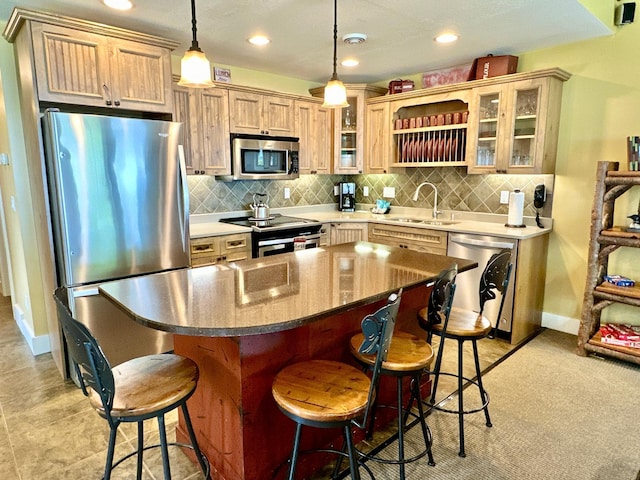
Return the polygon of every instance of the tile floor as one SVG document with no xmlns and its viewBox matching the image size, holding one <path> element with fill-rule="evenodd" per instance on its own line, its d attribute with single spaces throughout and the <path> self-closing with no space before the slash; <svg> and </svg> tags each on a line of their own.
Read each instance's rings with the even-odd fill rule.
<svg viewBox="0 0 640 480">
<path fill-rule="evenodd" d="M 90 408 L 88 401 L 73 383 L 63 382 L 50 354 L 33 357 L 13 319 L 10 298 L 0 298 L 0 423 L 0 480 L 73 480 L 101 478 L 104 467 L 109 429 L 107 423 Z M 202 475 L 180 450 L 174 447 L 170 449 L 173 479 L 178 480 L 202 479 Z M 513 348 L 504 341 L 488 340 L 480 346 L 482 368 L 492 365 Z M 145 452 L 144 480 L 163 479 L 159 449 L 153 449 Z M 119 431 L 116 458 L 135 449 L 136 432 L 135 425 L 123 425 Z M 112 476 L 114 480 L 135 478 L 135 459 L 131 458 L 117 468 Z M 145 425 L 148 443 L 157 442 L 157 429 L 154 421 Z M 170 439 L 174 437 L 173 431 L 178 415 L 167 415 L 168 434 Z M 456 353 L 453 343 L 445 352 L 445 365 Z M 452 387 L 443 381 L 441 393 Z"/>
</svg>

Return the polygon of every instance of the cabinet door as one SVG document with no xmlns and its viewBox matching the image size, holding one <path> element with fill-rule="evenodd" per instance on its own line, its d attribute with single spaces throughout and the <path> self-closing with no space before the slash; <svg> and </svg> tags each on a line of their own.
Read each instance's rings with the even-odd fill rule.
<svg viewBox="0 0 640 480">
<path fill-rule="evenodd" d="M 333 112 L 329 109 L 323 108 L 316 102 L 295 101 L 295 128 L 294 135 L 300 139 L 299 165 L 300 173 L 307 174 L 331 174 L 332 120 Z"/>
<path fill-rule="evenodd" d="M 294 131 L 294 103 L 292 99 L 284 98 L 276 96 L 265 96 L 263 99 L 262 133 L 265 134 L 279 136 L 292 136 Z"/>
<path fill-rule="evenodd" d="M 229 136 L 229 124 L 228 91 L 220 88 L 200 90 L 200 117 L 202 137 L 202 147 L 200 168 L 208 175 L 226 175 L 231 174 L 231 162 Z"/>
<path fill-rule="evenodd" d="M 158 112 L 172 112 L 170 49 L 119 39 L 113 39 L 109 40 L 110 54 L 110 82 L 109 86 L 114 106 L 128 109 Z"/>
<path fill-rule="evenodd" d="M 105 87 L 109 89 L 109 68 L 107 43 L 102 36 L 58 26 L 33 22 L 32 36 L 38 97 L 42 101 L 106 107 Z"/>
<path fill-rule="evenodd" d="M 233 133 L 239 133 L 258 134 L 262 133 L 262 110 L 263 100 L 262 95 L 231 90 L 229 94 L 230 124 L 230 131 Z"/>
<path fill-rule="evenodd" d="M 332 223 L 330 231 L 331 241 L 331 245 L 339 244 L 358 241 L 367 241 L 367 232 L 368 228 L 366 223 L 362 224 L 356 223 Z"/>
<path fill-rule="evenodd" d="M 364 138 L 363 134 L 364 120 L 364 95 L 359 92 L 354 95 L 347 90 L 347 100 L 350 106 L 340 109 L 335 109 L 334 118 L 334 173 L 343 174 L 358 174 L 363 172 L 363 158 Z"/>
<path fill-rule="evenodd" d="M 200 130 L 201 124 L 198 120 L 198 111 L 195 98 L 196 94 L 195 90 L 173 84 L 173 121 L 179 122 L 183 122 L 183 146 L 185 157 L 185 163 L 187 174 L 194 174 L 205 173 L 200 168 L 200 159 L 199 157 L 202 147 L 200 140 Z"/>
<path fill-rule="evenodd" d="M 299 138 L 300 145 L 299 158 L 299 173 L 303 174 L 316 173 L 313 159 L 315 152 L 312 138 L 313 126 L 314 104 L 310 102 L 296 101 L 295 106 L 295 126 L 296 124 L 295 136 Z"/>
<path fill-rule="evenodd" d="M 501 150 L 500 143 L 505 136 L 503 131 L 506 127 L 505 123 L 507 115 L 506 104 L 507 95 L 502 85 L 487 87 L 474 88 L 470 103 L 466 154 L 469 173 L 495 173 L 506 168 L 501 164 L 498 155 Z"/>
<path fill-rule="evenodd" d="M 390 126 L 389 109 L 389 104 L 386 102 L 382 104 L 369 105 L 366 109 L 366 119 L 365 142 L 366 148 L 365 173 L 378 174 L 383 174 L 388 172 Z"/>
</svg>

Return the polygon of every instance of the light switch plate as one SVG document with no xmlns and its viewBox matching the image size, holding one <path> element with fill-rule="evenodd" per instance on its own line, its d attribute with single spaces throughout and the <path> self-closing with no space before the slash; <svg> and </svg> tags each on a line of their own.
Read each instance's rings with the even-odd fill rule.
<svg viewBox="0 0 640 480">
<path fill-rule="evenodd" d="M 284 199 L 289 199 L 291 194 L 290 193 L 290 188 L 286 187 L 285 186 L 283 193 L 284 191 Z"/>
<path fill-rule="evenodd" d="M 386 198 L 395 198 L 395 188 L 393 187 L 384 187 L 383 190 L 383 197 Z"/>
<path fill-rule="evenodd" d="M 334 192 L 334 196 L 338 196 L 339 194 L 339 189 L 338 185 L 335 185 L 333 190 Z"/>
<path fill-rule="evenodd" d="M 368 197 L 369 195 L 369 188 L 368 186 L 364 186 L 363 189 L 363 196 Z"/>
<path fill-rule="evenodd" d="M 509 191 L 501 191 L 500 194 L 500 204 L 508 204 L 509 202 Z"/>
</svg>

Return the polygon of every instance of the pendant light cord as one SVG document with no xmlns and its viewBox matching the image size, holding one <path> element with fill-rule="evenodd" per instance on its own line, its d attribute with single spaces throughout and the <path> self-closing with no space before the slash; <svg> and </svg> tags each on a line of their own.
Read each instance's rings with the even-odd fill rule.
<svg viewBox="0 0 640 480">
<path fill-rule="evenodd" d="M 333 71 L 332 80 L 337 80 L 337 0 L 334 0 L 334 19 L 333 42 Z"/>
<path fill-rule="evenodd" d="M 198 43 L 196 34 L 197 30 L 196 23 L 196 13 L 195 0 L 191 0 L 192 14 L 192 44 L 190 50 L 195 50 L 200 51 L 200 49 Z"/>
</svg>

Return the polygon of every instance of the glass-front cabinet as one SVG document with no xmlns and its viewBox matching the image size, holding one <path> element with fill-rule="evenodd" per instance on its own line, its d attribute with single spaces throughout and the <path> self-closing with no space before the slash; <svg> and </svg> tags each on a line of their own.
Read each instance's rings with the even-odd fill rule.
<svg viewBox="0 0 640 480">
<path fill-rule="evenodd" d="M 522 173 L 527 174 L 552 173 L 555 157 L 559 111 L 559 100 L 549 100 L 552 89 L 551 78 L 540 78 L 477 88 L 473 90 L 470 106 L 470 123 L 468 132 L 467 155 L 468 169 L 469 173 Z"/>
</svg>

